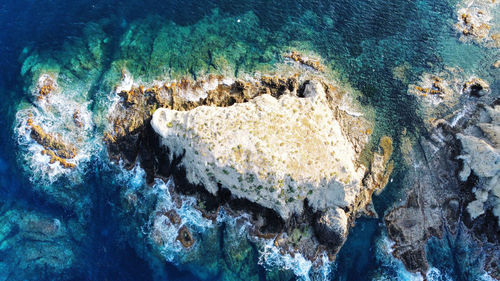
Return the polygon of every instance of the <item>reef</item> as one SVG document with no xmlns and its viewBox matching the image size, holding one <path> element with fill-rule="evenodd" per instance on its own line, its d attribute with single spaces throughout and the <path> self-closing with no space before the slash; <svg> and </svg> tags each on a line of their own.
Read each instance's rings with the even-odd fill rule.
<svg viewBox="0 0 500 281">
<path fill-rule="evenodd" d="M 426 253 L 427 242 L 433 237 L 454 241 L 453 237 L 467 235 L 485 253 L 484 268 L 493 278 L 498 278 L 499 274 L 497 262 L 500 257 L 500 226 L 498 222 L 498 174 L 500 170 L 498 148 L 498 96 L 491 93 L 488 83 L 476 77 L 470 78 L 458 69 L 448 69 L 436 75 L 424 74 L 419 86 L 411 85 L 408 93 L 418 95 L 424 116 L 428 116 L 425 123 L 428 134 L 414 137 L 403 136 L 409 143 L 412 138 L 415 144 L 405 150 L 406 158 L 413 167 L 405 178 L 405 183 L 408 188 L 405 202 L 389 211 L 384 218 L 389 236 L 395 242 L 393 255 L 401 259 L 408 270 L 425 274 L 429 268 Z M 434 95 L 430 95 L 420 88 L 434 89 L 438 92 Z"/>
<path fill-rule="evenodd" d="M 72 224 L 57 218 L 48 215 L 26 210 L 21 208 L 15 208 L 0 214 L 0 220 L 1 226 L 0 233 L 0 237 L 2 256 L 0 263 L 0 279 L 5 280 L 37 280 L 41 278 L 67 280 L 64 276 L 72 270 L 77 260 L 78 251 L 77 253 L 75 242 L 80 239 L 72 233 L 77 229 L 71 230 Z"/>
<path fill-rule="evenodd" d="M 345 241 L 350 227 L 361 213 L 374 214 L 371 205 L 371 196 L 387 184 L 393 165 L 390 159 L 392 152 L 392 140 L 385 136 L 380 141 L 380 152 L 372 153 L 369 162 L 363 159 L 373 128 L 370 121 L 355 111 L 346 92 L 320 77 L 297 73 L 288 77 L 265 75 L 246 80 L 211 75 L 195 81 L 183 79 L 169 83 L 158 83 L 149 87 L 139 86 L 117 87 L 116 92 L 122 98 L 112 107 L 108 118 L 111 125 L 105 137 L 111 159 L 132 169 L 137 160 L 146 173 L 147 181 L 152 184 L 155 178 L 167 179 L 173 177 L 175 184 L 175 192 L 196 197 L 201 204 L 199 208 L 207 218 L 216 218 L 221 207 L 231 214 L 251 214 L 252 228 L 249 232 L 256 237 L 270 239 L 286 253 L 299 253 L 311 260 L 316 260 L 325 251 L 333 258 Z M 182 228 L 177 237 L 184 247 L 189 248 L 193 240 L 188 229 Z M 171 214 L 161 221 L 175 222 Z M 123 80 L 128 75 L 124 71 Z"/>
</svg>

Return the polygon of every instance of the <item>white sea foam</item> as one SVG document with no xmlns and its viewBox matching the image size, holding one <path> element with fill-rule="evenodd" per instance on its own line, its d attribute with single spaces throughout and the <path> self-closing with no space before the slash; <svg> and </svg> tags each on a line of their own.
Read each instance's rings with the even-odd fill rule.
<svg viewBox="0 0 500 281">
<path fill-rule="evenodd" d="M 401 261 L 392 256 L 394 242 L 388 238 L 386 234 L 384 234 L 376 241 L 376 252 L 377 258 L 381 263 L 381 267 L 385 268 L 384 273 L 385 275 L 377 277 L 375 280 L 380 281 L 398 280 L 405 281 L 423 281 L 424 279 L 421 274 L 412 273 L 406 270 L 406 269 Z M 426 273 L 426 280 L 431 281 L 453 281 L 454 279 L 450 276 L 449 272 L 445 272 L 435 267 L 430 266 L 430 267 Z M 477 281 L 493 281 L 494 279 L 486 273 L 477 277 Z M 387 273 L 392 272 L 394 273 Z"/>
<path fill-rule="evenodd" d="M 157 203 L 153 212 L 151 212 L 149 222 L 143 227 L 143 231 L 155 244 L 161 237 L 161 244 L 156 244 L 164 258 L 168 261 L 175 263 L 181 263 L 186 256 L 202 250 L 196 241 L 191 250 L 187 251 L 177 239 L 180 228 L 185 225 L 193 232 L 202 234 L 216 226 L 226 222 L 227 228 L 234 233 L 236 237 L 245 237 L 252 226 L 249 214 L 244 214 L 237 217 L 228 214 L 224 208 L 220 209 L 215 222 L 204 218 L 201 212 L 195 208 L 197 203 L 194 198 L 182 195 L 180 208 L 174 200 L 170 191 L 174 187 L 174 182 L 171 178 L 166 182 L 157 178 L 152 188 L 146 193 L 146 197 L 155 198 Z M 300 254 L 295 254 L 293 258 L 290 254 L 281 254 L 280 249 L 273 244 L 273 239 L 253 238 L 261 250 L 259 252 L 259 263 L 269 270 L 278 268 L 292 271 L 301 280 L 328 280 L 333 265 L 329 261 L 326 253 L 319 257 L 323 266 L 315 268 L 312 262 L 308 260 Z M 116 178 L 131 192 L 142 190 L 146 187 L 144 170 L 137 164 L 133 169 L 127 170 L 121 167 L 122 173 Z M 177 225 L 172 224 L 167 216 L 160 214 L 169 210 L 174 210 L 181 219 L 181 223 Z"/>
<path fill-rule="evenodd" d="M 381 281 L 391 280 L 412 281 L 423 281 L 424 279 L 421 274 L 412 273 L 406 270 L 406 269 L 401 261 L 392 256 L 394 242 L 389 239 L 384 233 L 376 242 L 376 258 L 381 262 L 381 266 L 391 270 L 383 270 L 386 272 L 394 272 L 390 276 L 384 275 L 378 277 L 374 280 Z"/>
<path fill-rule="evenodd" d="M 169 191 L 175 186 L 172 178 L 165 182 L 156 178 L 154 186 L 147 192 L 146 196 L 156 198 L 155 210 L 151 213 L 148 224 L 143 229 L 144 233 L 153 241 L 158 241 L 161 236 L 160 252 L 166 260 L 176 263 L 180 263 L 188 253 L 177 239 L 179 228 L 185 225 L 193 232 L 203 233 L 221 223 L 226 223 L 232 231 L 236 231 L 236 237 L 243 237 L 247 235 L 251 225 L 249 215 L 245 214 L 238 217 L 231 216 L 221 207 L 215 223 L 203 217 L 200 211 L 195 208 L 196 201 L 193 197 L 182 196 L 180 208 L 175 201 Z M 332 266 L 325 254 L 320 257 L 323 266 L 314 269 L 313 263 L 298 253 L 293 257 L 289 254 L 281 254 L 279 248 L 275 247 L 272 239 L 255 239 L 261 247 L 259 263 L 268 269 L 278 268 L 292 271 L 301 280 L 327 280 Z M 122 173 L 116 178 L 126 185 L 127 189 L 132 193 L 146 187 L 144 170 L 137 164 L 133 169 L 127 170 L 122 167 Z M 158 214 L 169 210 L 175 210 L 181 219 L 181 223 L 177 225 L 172 224 L 167 216 Z M 193 246 L 195 249 L 200 246 L 195 242 Z"/>
<path fill-rule="evenodd" d="M 180 208 L 174 201 L 168 188 L 174 185 L 173 179 L 169 179 L 166 183 L 161 180 L 157 179 L 153 187 L 149 192 L 149 196 L 155 196 L 157 200 L 155 210 L 150 216 L 150 223 L 151 227 L 148 232 L 149 237 L 154 241 L 161 239 L 161 243 L 160 250 L 165 259 L 172 262 L 178 262 L 185 253 L 185 249 L 177 239 L 178 233 L 180 228 L 185 225 L 189 227 L 190 231 L 203 232 L 207 229 L 215 226 L 211 221 L 204 218 L 201 213 L 195 208 L 196 200 L 190 197 L 182 197 L 182 202 Z M 179 215 L 181 222 L 179 225 L 172 224 L 167 216 L 161 214 L 172 209 Z M 197 247 L 196 243 L 192 247 Z M 138 183 L 137 181 L 134 185 Z"/>
<path fill-rule="evenodd" d="M 272 240 L 264 241 L 263 249 L 260 251 L 259 264 L 267 268 L 279 268 L 287 270 L 292 270 L 297 277 L 301 280 L 307 281 L 311 280 L 309 274 L 313 266 L 312 262 L 304 258 L 300 253 L 295 255 L 293 258 L 290 254 L 281 255 L 279 248 L 275 246 Z"/>
<path fill-rule="evenodd" d="M 124 70 L 122 79 L 120 83 L 116 88 L 115 92 L 118 93 L 125 91 L 127 92 L 131 90 L 134 84 L 134 80 L 132 76 L 128 71 Z"/>
<path fill-rule="evenodd" d="M 132 169 L 128 170 L 124 168 L 123 163 L 120 159 L 120 161 L 118 165 L 120 168 L 121 172 L 116 178 L 117 181 L 121 184 L 126 185 L 128 189 L 132 190 L 136 190 L 141 188 L 145 186 L 146 184 L 145 171 L 141 168 L 139 164 L 136 164 Z"/>
</svg>

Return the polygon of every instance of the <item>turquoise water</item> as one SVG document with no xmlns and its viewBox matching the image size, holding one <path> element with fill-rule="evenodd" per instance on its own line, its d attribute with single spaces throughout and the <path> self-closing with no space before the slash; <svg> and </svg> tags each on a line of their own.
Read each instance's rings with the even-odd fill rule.
<svg viewBox="0 0 500 281">
<path fill-rule="evenodd" d="M 445 66 L 463 68 L 468 75 L 477 75 L 489 81 L 493 89 L 499 85 L 498 73 L 489 66 L 499 54 L 498 49 L 459 41 L 455 28 L 457 1 L 410 0 L 384 1 L 380 0 L 360 1 L 236 1 L 141 1 L 124 3 L 110 0 L 92 1 L 7 1 L 0 4 L 0 56 L 2 60 L 0 125 L 0 280 L 229 280 L 292 280 L 304 277 L 307 266 L 301 263 L 276 262 L 273 266 L 260 261 L 263 251 L 252 242 L 233 234 L 241 227 L 227 220 L 212 228 L 200 228 L 197 237 L 207 243 L 199 253 L 183 256 L 174 251 L 159 254 L 149 245 L 141 231 L 149 218 L 124 207 L 123 198 L 132 190 L 145 188 L 141 175 L 128 174 L 110 163 L 101 141 L 106 125 L 105 113 L 113 101 L 110 95 L 120 79 L 122 69 L 126 68 L 135 79 L 146 82 L 164 78 L 197 77 L 211 73 L 240 77 L 257 72 L 273 72 L 283 53 L 293 49 L 322 58 L 332 78 L 343 82 L 362 105 L 375 116 L 375 136 L 390 135 L 398 149 L 403 129 L 411 136 L 425 134 L 416 99 L 407 94 L 408 85 L 418 81 L 422 73 L 439 71 Z M 36 102 L 31 92 L 38 76 L 44 72 L 59 73 L 58 84 L 65 90 L 63 98 L 81 104 L 82 113 L 87 111 L 92 125 L 82 131 L 86 155 L 76 175 L 48 176 L 35 165 L 25 145 L 20 144 L 16 131 L 19 121 L 15 116 Z M 387 242 L 382 219 L 360 218 L 336 260 L 324 277 L 318 272 L 311 275 L 319 279 L 342 280 L 418 280 L 418 276 L 409 273 L 387 253 Z M 396 170 L 386 190 L 373 201 L 380 216 L 403 196 L 406 165 L 396 148 Z M 449 260 L 434 258 L 431 263 L 435 280 L 457 279 L 453 276 L 466 276 L 464 280 L 477 280 L 477 275 L 463 275 L 464 267 L 478 267 L 475 263 L 457 265 L 447 272 Z M 429 246 L 429 254 L 440 257 L 440 242 L 433 241 Z M 42 235 L 32 230 L 32 221 L 44 221 Z M 58 117 L 45 120 L 57 128 Z M 242 260 L 229 259 L 228 255 L 237 252 Z M 191 224 L 204 224 L 194 214 Z M 394 74 L 398 67 L 403 70 L 400 76 Z M 57 225 L 57 232 L 48 231 Z M 61 107 L 57 116 L 67 109 Z M 448 256 L 457 252 L 448 250 Z"/>
</svg>

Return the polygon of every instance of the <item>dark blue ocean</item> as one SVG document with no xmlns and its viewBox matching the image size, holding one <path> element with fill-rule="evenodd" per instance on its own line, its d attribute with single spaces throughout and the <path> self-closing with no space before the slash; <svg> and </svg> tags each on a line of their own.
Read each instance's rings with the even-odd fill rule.
<svg viewBox="0 0 500 281">
<path fill-rule="evenodd" d="M 417 100 L 407 95 L 408 85 L 418 80 L 421 74 L 448 65 L 464 68 L 465 72 L 489 75 L 483 66 L 494 55 L 491 50 L 475 45 L 458 42 L 455 28 L 457 0 L 350 0 L 346 1 L 328 0 L 245 0 L 213 0 L 115 1 L 111 0 L 67 1 L 1 0 L 0 8 L 0 280 L 221 280 L 222 275 L 198 274 L 195 267 L 168 261 L 159 262 L 145 243 L 136 243 L 126 216 L 120 209 L 122 182 L 115 180 L 116 172 L 103 151 L 90 156 L 78 187 L 83 202 L 60 200 L 65 196 L 53 195 L 70 184 L 62 179 L 40 188 L 24 164 L 23 153 L 15 133 L 16 115 L 22 106 L 34 102 L 29 87 L 32 77 L 24 73 L 29 58 L 35 61 L 31 66 L 52 61 L 74 81 L 85 80 L 90 110 L 98 111 L 109 72 L 119 60 L 127 60 L 127 66 L 138 76 L 157 72 L 164 63 L 173 71 L 190 74 L 211 70 L 197 60 L 208 50 L 225 58 L 239 73 L 262 69 L 276 61 L 279 51 L 290 46 L 311 49 L 325 60 L 341 80 L 360 92 L 359 103 L 374 108 L 376 133 L 392 136 L 397 148 L 400 141 L 398 136 L 402 129 L 419 134 L 423 125 L 417 111 Z M 405 280 L 415 277 L 404 271 L 402 264 L 380 253 L 380 244 L 385 234 L 383 213 L 403 197 L 405 168 L 396 149 L 395 154 L 396 168 L 391 181 L 382 194 L 373 198 L 379 218 L 362 218 L 357 221 L 328 276 L 332 280 Z M 15 221 L 33 217 L 57 220 L 66 226 L 71 235 L 46 245 L 34 234 L 25 234 L 22 225 Z M 165 48 L 171 51 L 167 60 L 157 59 L 150 38 L 161 33 L 165 25 L 173 31 L 171 35 L 180 34 L 178 40 L 166 41 Z M 95 33 L 105 38 L 101 52 L 90 59 L 78 52 L 88 46 Z M 52 268 L 50 264 L 59 262 L 65 247 L 71 247 L 71 265 L 59 271 Z M 449 273 L 434 280 L 463 280 L 459 273 L 461 269 L 440 268 L 439 260 L 431 265 Z M 121 42 L 136 32 L 140 47 L 125 47 Z M 259 280 L 271 279 L 261 264 L 254 267 Z M 241 18 L 249 26 L 236 30 L 227 24 Z M 402 77 L 395 75 L 394 69 L 402 64 L 409 67 Z M 293 275 L 277 274 L 273 280 L 295 280 Z M 46 254 L 55 256 L 53 260 L 33 265 Z M 72 65 L 84 65 L 83 60 L 89 67 L 82 70 Z M 258 257 L 244 261 L 257 264 Z M 429 256 L 440 249 L 429 248 Z M 80 62 L 76 63 L 68 57 L 79 57 Z M 98 123 L 93 130 L 100 131 Z M 211 259 L 208 255 L 199 259 Z"/>
</svg>

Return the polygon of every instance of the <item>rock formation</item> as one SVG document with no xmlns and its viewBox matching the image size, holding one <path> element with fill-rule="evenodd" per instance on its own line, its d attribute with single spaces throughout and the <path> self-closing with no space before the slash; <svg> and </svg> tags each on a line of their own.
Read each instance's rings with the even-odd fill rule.
<svg viewBox="0 0 500 281">
<path fill-rule="evenodd" d="M 304 56 L 300 53 L 296 51 L 292 51 L 290 54 L 286 54 L 284 57 L 291 59 L 294 61 L 306 66 L 310 67 L 315 70 L 321 72 L 325 70 L 324 66 L 322 65 L 318 59 L 311 59 Z"/>
<path fill-rule="evenodd" d="M 428 135 L 415 137 L 415 143 L 406 156 L 413 168 L 405 178 L 408 189 L 405 203 L 390 210 L 385 217 L 389 237 L 396 242 L 393 254 L 401 259 L 409 271 L 418 271 L 425 275 L 428 268 L 426 249 L 428 239 L 434 236 L 440 238 L 444 235 L 456 235 L 457 231 L 467 231 L 485 252 L 485 269 L 494 277 L 498 278 L 500 273 L 496 262 L 500 257 L 500 227 L 498 220 L 498 179 L 500 158 L 498 153 L 498 96 L 491 94 L 489 85 L 481 79 L 464 77 L 463 73 L 455 69 L 449 69 L 428 80 L 429 75 L 424 75 L 420 87 L 424 88 L 427 83 L 438 83 L 439 93 L 435 95 L 422 94 L 417 86 L 410 86 L 409 93 L 418 95 L 422 105 L 423 112 L 428 118 L 426 123 Z"/>
<path fill-rule="evenodd" d="M 203 185 L 210 193 L 215 194 L 219 191 L 219 185 L 227 187 L 234 196 L 246 198 L 263 206 L 274 210 L 287 220 L 293 213 L 300 214 L 303 210 L 303 199 L 308 198 L 310 204 L 315 210 L 329 208 L 344 208 L 353 205 L 365 171 L 356 166 L 356 154 L 353 146 L 348 142 L 327 103 L 325 90 L 319 82 L 313 81 L 306 85 L 303 93 L 304 98 L 286 94 L 277 99 L 269 95 L 262 95 L 253 99 L 249 102 L 226 107 L 198 107 L 189 111 L 179 111 L 167 109 L 156 110 L 151 123 L 153 128 L 162 138 L 162 143 L 170 149 L 171 157 L 183 155 L 182 164 L 186 170 L 187 178 L 190 183 Z"/>
<path fill-rule="evenodd" d="M 370 212 L 371 194 L 385 187 L 392 169 L 392 143 L 389 137 L 382 138 L 380 151 L 373 154 L 368 165 L 362 162 L 361 156 L 370 138 L 372 127 L 367 119 L 346 109 L 349 100 L 342 90 L 327 83 L 321 78 L 306 79 L 297 75 L 286 78 L 263 76 L 255 80 L 233 80 L 211 75 L 206 80 L 192 81 L 184 79 L 178 82 L 146 87 L 117 88 L 122 101 L 114 107 L 109 118 L 113 125 L 106 136 L 110 157 L 132 168 L 137 158 L 146 171 L 149 183 L 155 177 L 175 176 L 177 191 L 195 196 L 205 203 L 204 213 L 217 212 L 219 206 L 224 205 L 231 211 L 252 213 L 254 220 L 254 234 L 264 237 L 277 237 L 275 243 L 291 253 L 298 251 L 312 260 L 324 249 L 334 257 L 344 242 L 349 229 L 359 212 Z M 179 234 L 181 238 L 190 236 Z"/>
<path fill-rule="evenodd" d="M 457 24 L 455 25 L 457 29 L 461 34 L 460 39 L 464 41 L 470 39 L 478 43 L 486 44 L 487 46 L 500 47 L 500 30 L 495 30 L 496 26 L 494 23 L 494 17 L 497 13 L 496 8 L 497 2 L 489 0 L 479 0 L 477 1 L 460 3 L 457 13 Z"/>
<path fill-rule="evenodd" d="M 71 145 L 64 143 L 59 137 L 46 133 L 41 126 L 33 124 L 33 120 L 29 116 L 27 123 L 31 132 L 30 137 L 45 148 L 41 151 L 42 155 L 47 155 L 51 157 L 50 163 L 59 162 L 62 167 L 67 168 L 74 168 L 75 164 L 66 161 L 75 157 L 77 152 L 77 149 Z"/>
<path fill-rule="evenodd" d="M 37 98 L 39 101 L 44 99 L 48 96 L 55 90 L 56 90 L 57 85 L 55 81 L 56 79 L 49 74 L 43 74 L 45 75 L 41 75 L 39 79 L 36 87 L 37 89 L 38 97 Z"/>
</svg>

